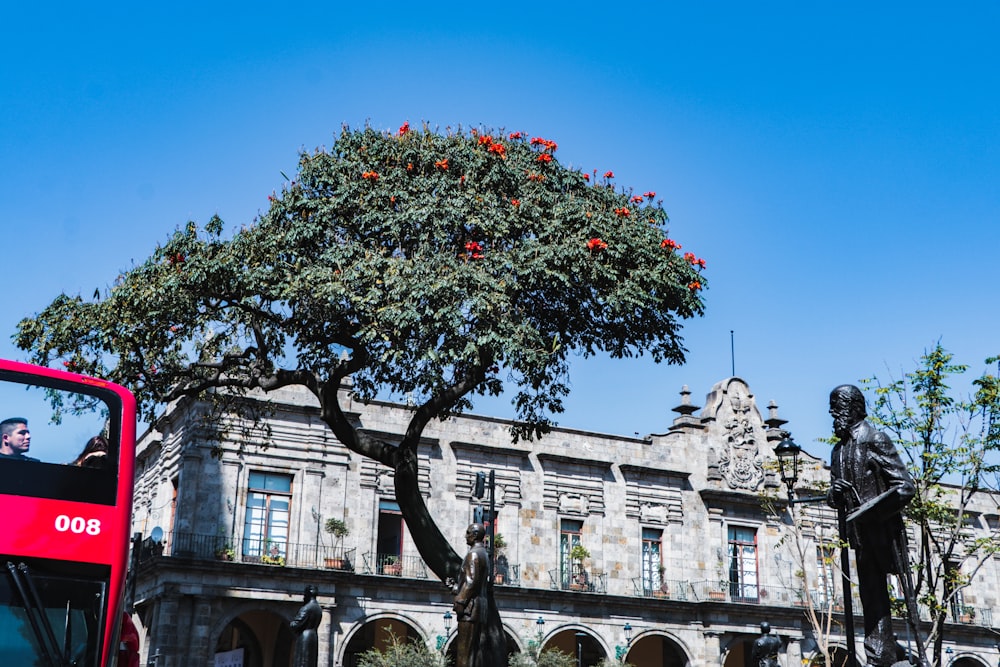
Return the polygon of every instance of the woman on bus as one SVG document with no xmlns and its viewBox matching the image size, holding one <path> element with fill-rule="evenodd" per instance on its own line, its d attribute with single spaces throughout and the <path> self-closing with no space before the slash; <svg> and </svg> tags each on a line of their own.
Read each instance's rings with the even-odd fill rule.
<svg viewBox="0 0 1000 667">
<path fill-rule="evenodd" d="M 103 468 L 107 461 L 109 447 L 107 439 L 100 435 L 91 438 L 86 444 L 83 450 L 79 455 L 71 464 L 75 466 L 82 467 Z"/>
</svg>

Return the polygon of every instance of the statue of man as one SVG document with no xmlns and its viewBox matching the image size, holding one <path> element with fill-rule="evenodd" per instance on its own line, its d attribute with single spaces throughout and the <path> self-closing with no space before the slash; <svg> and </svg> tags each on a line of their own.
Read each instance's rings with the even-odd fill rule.
<svg viewBox="0 0 1000 667">
<path fill-rule="evenodd" d="M 753 644 L 751 654 L 751 665 L 754 667 L 778 667 L 778 654 L 782 645 L 782 641 L 778 636 L 770 634 L 770 625 L 766 622 L 760 623 L 761 636 L 756 639 Z"/>
<path fill-rule="evenodd" d="M 293 667 L 318 667 L 318 639 L 317 630 L 322 618 L 322 610 L 315 598 L 317 593 L 316 588 L 310 585 L 305 588 L 303 605 L 289 625 L 293 633 L 297 635 L 295 646 Z"/>
<path fill-rule="evenodd" d="M 897 648 L 892 629 L 887 574 L 906 575 L 906 541 L 901 511 L 916 493 L 914 483 L 891 440 L 867 422 L 864 395 L 856 386 L 842 385 L 831 391 L 830 410 L 838 440 L 831 453 L 831 488 L 827 499 L 831 505 L 849 513 L 863 507 L 865 511 L 848 523 L 847 538 L 856 555 L 859 589 L 864 615 L 867 664 L 880 667 L 889 667 L 895 663 Z"/>
<path fill-rule="evenodd" d="M 464 558 L 458 580 L 451 588 L 455 596 L 453 608 L 457 616 L 456 667 L 482 667 L 484 663 L 483 649 L 485 641 L 482 636 L 486 629 L 488 612 L 487 588 L 490 567 L 488 553 L 484 545 L 485 529 L 482 524 L 474 523 L 469 525 L 465 535 L 469 550 Z"/>
</svg>

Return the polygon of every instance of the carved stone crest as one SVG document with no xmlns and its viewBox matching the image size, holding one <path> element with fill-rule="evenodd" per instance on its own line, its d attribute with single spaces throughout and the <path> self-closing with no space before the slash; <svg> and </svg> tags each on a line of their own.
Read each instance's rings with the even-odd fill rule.
<svg viewBox="0 0 1000 667">
<path fill-rule="evenodd" d="M 736 378 L 731 378 L 726 382 L 715 386 L 704 409 L 716 418 L 716 429 L 721 429 L 725 442 L 716 453 L 718 457 L 718 472 L 730 488 L 737 489 L 756 490 L 764 480 L 764 460 L 758 445 L 758 433 L 763 434 L 762 421 L 753 398 L 744 382 Z"/>
</svg>

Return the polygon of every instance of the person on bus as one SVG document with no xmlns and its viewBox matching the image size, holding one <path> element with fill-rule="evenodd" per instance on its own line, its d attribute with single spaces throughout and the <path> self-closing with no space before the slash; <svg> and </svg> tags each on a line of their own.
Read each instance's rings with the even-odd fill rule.
<svg viewBox="0 0 1000 667">
<path fill-rule="evenodd" d="M 80 467 L 101 468 L 107 463 L 109 446 L 107 439 L 100 435 L 90 438 L 84 448 L 71 465 Z"/>
<path fill-rule="evenodd" d="M 31 438 L 26 419 L 19 417 L 12 417 L 0 421 L 0 460 L 39 461 L 26 455 L 30 447 Z"/>
<path fill-rule="evenodd" d="M 140 667 L 140 637 L 137 629 L 129 614 L 125 612 L 122 617 L 122 622 L 120 638 L 119 661 L 118 663 L 120 667 Z"/>
</svg>

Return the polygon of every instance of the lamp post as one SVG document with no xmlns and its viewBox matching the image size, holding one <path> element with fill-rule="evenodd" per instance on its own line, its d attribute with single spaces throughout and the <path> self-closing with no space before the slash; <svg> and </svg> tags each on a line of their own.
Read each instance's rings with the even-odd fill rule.
<svg viewBox="0 0 1000 667">
<path fill-rule="evenodd" d="M 443 619 L 445 634 L 437 636 L 437 648 L 439 652 L 443 652 L 450 632 L 451 623 L 453 616 L 450 610 L 443 614 Z"/>
<path fill-rule="evenodd" d="M 849 665 L 857 664 L 854 627 L 853 604 L 851 593 L 849 548 L 847 542 L 847 532 L 846 509 L 838 506 L 838 532 L 843 545 L 841 551 L 842 588 L 844 595 L 845 632 Z M 799 503 L 826 502 L 826 496 L 818 496 L 795 498 L 794 488 L 798 481 L 798 458 L 801 449 L 788 435 L 773 449 L 778 461 L 781 478 L 786 487 L 790 513 L 792 505 Z"/>
<path fill-rule="evenodd" d="M 630 623 L 627 622 L 623 627 L 623 631 L 625 639 L 625 645 L 618 645 L 615 647 L 616 651 L 616 658 L 619 662 L 623 661 L 627 655 L 629 647 L 631 642 L 633 629 Z"/>
<path fill-rule="evenodd" d="M 577 631 L 575 634 L 576 639 L 577 667 L 582 667 L 582 648 L 583 638 L 586 637 L 586 633 Z"/>
</svg>

